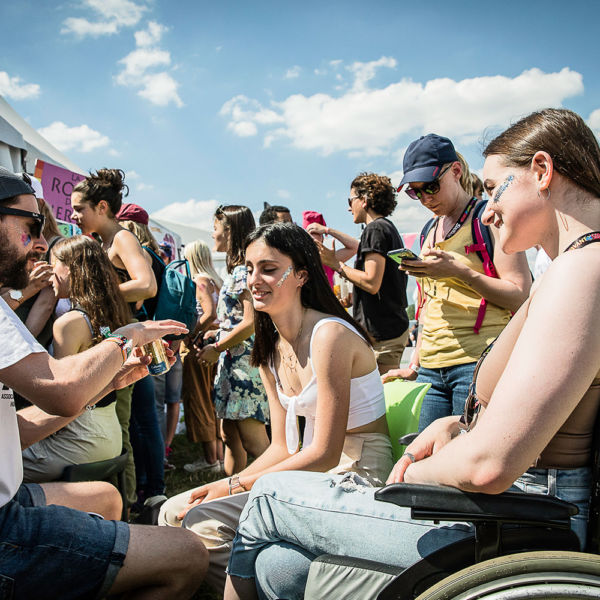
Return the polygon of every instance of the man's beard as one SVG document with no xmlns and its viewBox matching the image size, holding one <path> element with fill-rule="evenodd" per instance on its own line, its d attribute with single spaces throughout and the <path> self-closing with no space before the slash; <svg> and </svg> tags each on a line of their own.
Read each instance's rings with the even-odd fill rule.
<svg viewBox="0 0 600 600">
<path fill-rule="evenodd" d="M 25 288 L 29 282 L 28 260 L 39 260 L 43 257 L 40 252 L 29 251 L 25 256 L 19 256 L 19 254 L 0 227 L 0 265 L 0 280 L 3 286 L 7 286 L 19 290 Z"/>
</svg>

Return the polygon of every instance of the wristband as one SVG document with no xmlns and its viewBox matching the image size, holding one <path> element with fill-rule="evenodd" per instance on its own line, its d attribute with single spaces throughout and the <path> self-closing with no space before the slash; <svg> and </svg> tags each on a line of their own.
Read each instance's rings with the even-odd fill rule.
<svg viewBox="0 0 600 600">
<path fill-rule="evenodd" d="M 220 353 L 223 351 L 219 349 L 219 342 L 217 341 L 215 341 L 213 345 L 216 351 Z"/>
<path fill-rule="evenodd" d="M 116 343 L 121 351 L 123 360 L 123 363 L 128 359 L 132 352 L 133 348 L 133 340 L 126 338 L 125 336 L 113 334 L 111 337 L 107 337 L 104 341 L 108 341 Z"/>
<path fill-rule="evenodd" d="M 420 370 L 420 366 L 415 364 L 416 363 L 410 363 L 409 366 L 409 370 L 410 368 L 413 372 L 418 373 Z"/>
</svg>

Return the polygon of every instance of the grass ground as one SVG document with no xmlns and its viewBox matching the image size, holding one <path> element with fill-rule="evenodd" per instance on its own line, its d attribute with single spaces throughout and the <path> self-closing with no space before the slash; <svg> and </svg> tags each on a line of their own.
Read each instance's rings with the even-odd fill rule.
<svg viewBox="0 0 600 600">
<path fill-rule="evenodd" d="M 183 433 L 175 436 L 172 444 L 173 452 L 169 460 L 172 464 L 176 466 L 176 469 L 165 472 L 166 495 L 170 497 L 177 494 L 216 479 L 219 476 L 213 475 L 208 477 L 204 476 L 200 473 L 191 475 L 182 469 L 184 464 L 192 462 L 202 456 L 202 448 L 201 444 L 191 444 Z M 203 585 L 194 596 L 193 600 L 220 600 L 222 596 L 212 591 L 207 585 Z"/>
</svg>

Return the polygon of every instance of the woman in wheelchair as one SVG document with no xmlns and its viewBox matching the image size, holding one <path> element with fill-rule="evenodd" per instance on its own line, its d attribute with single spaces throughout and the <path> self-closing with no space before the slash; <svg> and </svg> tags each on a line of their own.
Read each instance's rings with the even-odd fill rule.
<svg viewBox="0 0 600 600">
<path fill-rule="evenodd" d="M 501 247 L 507 253 L 523 251 L 539 243 L 554 261 L 479 365 L 464 417 L 449 416 L 434 422 L 411 443 L 390 474 L 388 483 L 404 482 L 450 486 L 461 490 L 497 494 L 510 489 L 557 496 L 577 505 L 580 513 L 570 522 L 583 547 L 590 490 L 592 433 L 600 399 L 600 226 L 600 148 L 594 135 L 579 116 L 568 110 L 547 109 L 525 117 L 494 139 L 485 149 L 484 184 L 490 200 L 484 220 L 498 229 Z M 409 509 L 374 500 L 375 489 L 340 476 L 304 472 L 268 474 L 256 482 L 241 516 L 229 563 L 225 598 L 278 598 L 302 598 L 311 560 L 324 553 L 339 554 L 383 562 L 405 568 L 448 544 L 472 536 L 472 527 L 464 524 L 447 525 L 411 520 Z"/>
</svg>

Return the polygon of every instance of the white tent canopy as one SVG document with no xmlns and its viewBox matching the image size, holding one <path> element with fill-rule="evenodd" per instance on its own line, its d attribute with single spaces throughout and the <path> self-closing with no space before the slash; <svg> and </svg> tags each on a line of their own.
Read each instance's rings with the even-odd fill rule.
<svg viewBox="0 0 600 600">
<path fill-rule="evenodd" d="M 34 173 L 36 160 L 39 159 L 65 168 L 74 172 L 84 174 L 85 172 L 49 142 L 28 123 L 0 95 L 0 165 L 15 172 L 23 171 Z"/>
</svg>

